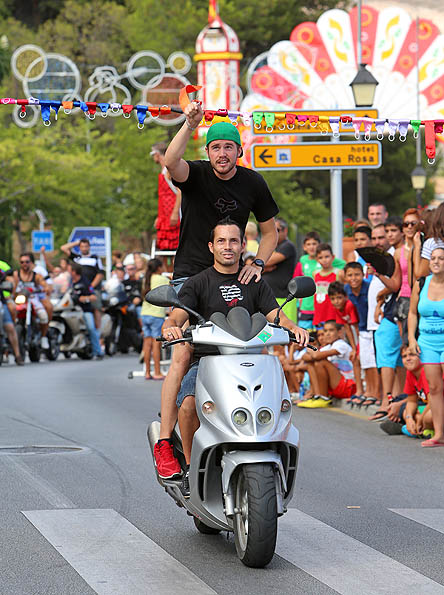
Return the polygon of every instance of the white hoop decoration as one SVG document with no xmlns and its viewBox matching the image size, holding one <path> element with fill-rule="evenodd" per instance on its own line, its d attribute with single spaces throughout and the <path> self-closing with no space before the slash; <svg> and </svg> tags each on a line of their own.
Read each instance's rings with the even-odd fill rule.
<svg viewBox="0 0 444 595">
<path fill-rule="evenodd" d="M 32 44 L 25 44 L 14 51 L 11 57 L 11 68 L 15 77 L 22 82 L 26 80 L 29 82 L 37 81 L 43 77 L 47 70 L 47 56 L 43 49 L 36 45 Z M 40 61 L 43 62 L 36 75 L 30 76 L 33 67 L 34 69 Z M 31 54 L 26 60 L 26 52 Z M 19 71 L 19 66 L 22 66 L 23 72 Z M 20 57 L 24 64 L 25 65 L 20 65 Z M 32 65 L 31 69 L 28 67 Z"/>
<path fill-rule="evenodd" d="M 404 142 L 406 141 L 407 136 L 405 135 L 399 135 L 399 141 Z"/>
<path fill-rule="evenodd" d="M 384 138 L 384 134 L 382 133 L 377 133 L 377 139 L 379 140 L 383 140 Z"/>
<path fill-rule="evenodd" d="M 20 118 L 22 119 L 26 118 L 27 114 L 25 109 L 25 111 L 20 110 L 19 115 Z"/>
<path fill-rule="evenodd" d="M 165 73 L 165 63 L 162 57 L 155 52 L 143 50 L 133 55 L 127 63 L 127 77 L 133 86 L 140 90 L 156 86 L 162 79 Z M 137 61 L 143 61 L 143 59 L 153 62 L 148 67 L 143 65 L 136 66 Z M 144 80 L 140 81 L 138 79 L 141 75 L 145 75 Z"/>
<path fill-rule="evenodd" d="M 355 134 L 354 135 L 356 140 L 360 140 L 361 137 L 359 132 L 355 132 Z"/>
<path fill-rule="evenodd" d="M 321 135 L 323 136 L 327 136 L 328 134 L 328 130 L 321 130 Z"/>
<path fill-rule="evenodd" d="M 138 127 L 138 129 L 142 130 L 144 128 L 144 124 L 141 124 L 139 121 L 137 125 Z"/>
<path fill-rule="evenodd" d="M 389 134 L 388 136 L 388 140 L 392 142 L 395 140 L 395 135 L 393 134 Z"/>
<path fill-rule="evenodd" d="M 256 129 L 260 129 L 262 126 L 262 124 L 260 124 L 254 123 L 254 128 Z"/>
<path fill-rule="evenodd" d="M 366 132 L 364 135 L 364 139 L 367 141 L 369 141 L 371 137 L 371 136 L 370 132 Z"/>
<path fill-rule="evenodd" d="M 50 120 L 46 120 L 43 122 L 44 126 L 49 126 L 51 125 L 51 121 Z"/>
<path fill-rule="evenodd" d="M 131 117 L 131 113 L 125 113 L 124 111 L 123 116 L 124 118 L 129 119 Z"/>
<path fill-rule="evenodd" d="M 192 62 L 190 56 L 184 52 L 180 51 L 176 51 L 171 54 L 167 59 L 166 66 L 170 68 L 173 73 L 183 75 L 187 74 L 191 68 Z M 181 61 L 184 62 L 182 66 L 178 65 Z"/>
<path fill-rule="evenodd" d="M 318 126 L 318 122 L 312 122 L 308 121 L 310 125 L 310 127 L 315 128 Z"/>
<path fill-rule="evenodd" d="M 266 127 L 266 131 L 269 132 L 273 132 L 273 126 L 267 125 Z"/>
<path fill-rule="evenodd" d="M 63 108 L 63 110 L 66 115 L 70 115 L 72 111 L 71 109 Z"/>
<path fill-rule="evenodd" d="M 413 134 L 413 138 L 416 139 L 419 137 L 419 130 L 418 132 L 414 131 Z"/>
<path fill-rule="evenodd" d="M 286 129 L 286 124 L 282 122 L 278 127 L 279 128 L 277 129 L 282 131 Z"/>
<path fill-rule="evenodd" d="M 295 124 L 287 124 L 287 128 L 288 130 L 292 130 L 295 129 Z"/>
<path fill-rule="evenodd" d="M 428 158 L 428 163 L 431 165 L 435 164 L 435 158 L 432 159 Z"/>
<path fill-rule="evenodd" d="M 333 138 L 338 138 L 340 137 L 340 133 L 338 132 L 333 132 L 332 134 Z"/>
</svg>

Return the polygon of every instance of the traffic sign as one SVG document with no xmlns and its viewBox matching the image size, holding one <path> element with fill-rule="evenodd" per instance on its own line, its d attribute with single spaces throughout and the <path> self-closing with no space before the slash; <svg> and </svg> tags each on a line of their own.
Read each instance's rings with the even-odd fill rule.
<svg viewBox="0 0 444 595">
<path fill-rule="evenodd" d="M 44 246 L 46 252 L 52 252 L 54 249 L 54 236 L 52 230 L 43 230 L 45 231 L 37 230 L 32 230 L 32 252 L 40 252 L 41 247 Z"/>
<path fill-rule="evenodd" d="M 308 142 L 282 145 L 278 144 L 252 144 L 252 168 L 258 170 L 280 170 L 284 169 L 303 170 L 315 169 L 320 170 L 343 169 L 372 169 L 379 168 L 382 164 L 382 150 L 381 143 L 377 141 L 365 142 L 314 143 Z"/>
<path fill-rule="evenodd" d="M 356 118 L 378 118 L 378 110 L 374 109 L 344 109 L 340 110 L 310 110 L 288 111 L 272 111 L 275 115 L 275 121 L 272 127 L 268 126 L 263 117 L 260 128 L 256 128 L 252 120 L 252 129 L 253 135 L 285 134 L 290 135 L 300 134 L 301 135 L 321 135 L 320 129 L 316 125 L 312 126 L 307 119 L 305 124 L 298 122 L 297 116 L 320 116 L 328 118 L 333 117 L 348 116 Z M 339 132 L 343 134 L 354 134 L 354 129 L 351 122 L 345 123 L 340 122 L 339 127 Z M 288 127 L 285 114 L 291 114 L 296 116 L 295 122 Z M 331 127 L 328 125 L 329 131 L 326 135 L 332 135 Z M 376 132 L 376 128 L 372 125 L 372 132 Z"/>
</svg>

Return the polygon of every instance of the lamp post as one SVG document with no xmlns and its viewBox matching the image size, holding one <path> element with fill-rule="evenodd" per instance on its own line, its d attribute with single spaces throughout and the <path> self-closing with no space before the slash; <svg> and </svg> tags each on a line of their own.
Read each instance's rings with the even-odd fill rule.
<svg viewBox="0 0 444 595">
<path fill-rule="evenodd" d="M 376 89 L 378 82 L 372 74 L 366 68 L 366 63 L 360 63 L 358 72 L 350 84 L 353 94 L 355 105 L 357 107 L 371 107 L 373 103 Z M 368 174 L 367 170 L 359 169 L 357 171 L 357 219 L 366 218 L 368 206 Z"/>
<path fill-rule="evenodd" d="M 413 189 L 416 191 L 416 195 L 417 205 L 422 206 L 422 191 L 424 190 L 426 183 L 426 172 L 419 162 L 411 173 L 411 180 Z"/>
</svg>

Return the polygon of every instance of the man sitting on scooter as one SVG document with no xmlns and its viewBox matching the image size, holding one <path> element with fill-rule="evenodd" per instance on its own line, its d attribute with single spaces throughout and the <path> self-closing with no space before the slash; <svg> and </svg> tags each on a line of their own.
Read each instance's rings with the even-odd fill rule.
<svg viewBox="0 0 444 595">
<path fill-rule="evenodd" d="M 238 280 L 241 254 L 245 246 L 243 230 L 236 222 L 227 217 L 218 223 L 212 231 L 208 245 L 210 251 L 214 257 L 214 264 L 186 281 L 179 293 L 179 298 L 185 305 L 201 314 L 207 321 L 214 312 L 221 312 L 226 316 L 231 308 L 238 306 L 245 308 L 251 315 L 258 311 L 264 314 L 269 322 L 273 322 L 277 313 L 278 305 L 268 284 L 262 278 L 258 283 L 243 284 Z M 189 497 L 189 467 L 193 435 L 199 426 L 194 399 L 198 362 L 194 362 L 184 378 L 177 399 L 177 405 L 179 409 L 178 419 L 187 469 L 183 477 L 181 489 L 184 497 Z M 163 337 L 168 341 L 182 338 L 182 327 L 189 317 L 187 312 L 176 307 L 163 325 L 162 330 Z M 298 327 L 281 312 L 280 317 L 282 325 L 292 330 L 300 344 L 305 347 L 309 341 L 309 335 L 307 331 Z M 209 354 L 208 348 L 198 347 L 194 353 L 195 357 Z M 217 348 L 212 354 L 218 354 Z"/>
</svg>

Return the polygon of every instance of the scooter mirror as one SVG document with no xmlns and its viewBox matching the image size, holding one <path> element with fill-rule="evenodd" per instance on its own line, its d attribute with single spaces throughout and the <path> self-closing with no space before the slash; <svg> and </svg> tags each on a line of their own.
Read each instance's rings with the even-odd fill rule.
<svg viewBox="0 0 444 595">
<path fill-rule="evenodd" d="M 289 294 L 294 298 L 302 298 L 309 297 L 315 294 L 316 290 L 316 286 L 314 280 L 310 277 L 304 276 L 300 276 L 294 278 L 290 280 L 287 287 Z"/>
<path fill-rule="evenodd" d="M 145 301 L 146 301 L 156 306 L 165 307 L 173 306 L 178 307 L 183 307 L 183 305 L 179 299 L 175 290 L 169 285 L 163 285 L 148 292 L 145 297 Z"/>
<path fill-rule="evenodd" d="M 168 285 L 163 285 L 152 290 L 146 294 L 145 299 L 148 302 L 154 305 L 163 307 L 174 306 L 184 310 L 197 319 L 198 324 L 204 324 L 206 321 L 202 316 L 190 308 L 189 308 L 182 303 L 178 297 L 174 289 Z"/>
</svg>

